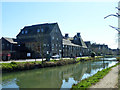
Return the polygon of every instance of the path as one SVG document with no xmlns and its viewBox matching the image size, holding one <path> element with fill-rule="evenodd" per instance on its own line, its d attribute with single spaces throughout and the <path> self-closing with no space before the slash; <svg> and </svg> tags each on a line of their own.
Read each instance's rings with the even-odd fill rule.
<svg viewBox="0 0 120 90">
<path fill-rule="evenodd" d="M 118 64 L 115 68 L 114 66 L 111 71 L 102 79 L 94 85 L 93 85 L 89 88 L 117 88 L 117 86 L 116 86 L 118 82 Z"/>
</svg>

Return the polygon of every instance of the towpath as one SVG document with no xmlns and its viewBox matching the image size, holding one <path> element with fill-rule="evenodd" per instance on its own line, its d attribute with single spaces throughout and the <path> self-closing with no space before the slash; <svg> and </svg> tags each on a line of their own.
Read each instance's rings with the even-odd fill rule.
<svg viewBox="0 0 120 90">
<path fill-rule="evenodd" d="M 118 64 L 115 68 L 114 66 L 111 71 L 102 79 L 100 79 L 100 81 L 96 83 L 96 84 L 91 86 L 90 88 L 117 88 L 118 80 L 118 66 L 119 68 Z"/>
</svg>

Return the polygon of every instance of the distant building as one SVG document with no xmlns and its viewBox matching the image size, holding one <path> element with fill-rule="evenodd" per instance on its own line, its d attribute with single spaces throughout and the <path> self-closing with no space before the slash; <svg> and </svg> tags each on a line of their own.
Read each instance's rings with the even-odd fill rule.
<svg viewBox="0 0 120 90">
<path fill-rule="evenodd" d="M 65 36 L 63 38 L 63 57 L 75 57 L 78 56 L 76 57 L 83 56 L 87 55 L 87 51 L 85 50 L 87 50 L 87 46 L 86 45 L 82 39 L 80 35 L 80 33 L 76 33 L 78 34 L 73 37 L 69 37 L 69 34 L 65 34 Z"/>
<path fill-rule="evenodd" d="M 92 52 L 93 50 L 96 54 L 97 55 L 105 55 L 109 53 L 109 50 L 108 45 L 103 44 L 99 44 L 93 43 L 91 46 Z"/>
</svg>

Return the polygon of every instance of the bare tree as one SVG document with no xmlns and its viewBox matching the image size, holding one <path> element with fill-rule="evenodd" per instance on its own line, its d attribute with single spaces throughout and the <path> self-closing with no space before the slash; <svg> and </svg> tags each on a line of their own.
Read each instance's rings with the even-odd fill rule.
<svg viewBox="0 0 120 90">
<path fill-rule="evenodd" d="M 120 27 L 119 23 L 120 21 L 118 19 L 118 27 L 115 27 L 110 25 L 109 26 L 114 29 L 118 31 L 118 47 L 120 50 L 120 30 L 119 26 Z M 118 8 L 118 13 L 114 14 L 107 15 L 107 16 L 103 18 L 105 19 L 111 16 L 118 17 L 116 18 L 120 19 L 120 13 L 119 15 L 120 9 L 119 7 L 116 7 L 117 10 Z"/>
</svg>

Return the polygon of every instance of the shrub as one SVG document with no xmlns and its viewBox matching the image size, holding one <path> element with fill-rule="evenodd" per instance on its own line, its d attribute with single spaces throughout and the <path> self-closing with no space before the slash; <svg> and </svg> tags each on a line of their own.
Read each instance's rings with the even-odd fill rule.
<svg viewBox="0 0 120 90">
<path fill-rule="evenodd" d="M 95 57 L 95 52 L 91 52 L 91 57 L 95 58 L 93 57 Z"/>
</svg>

